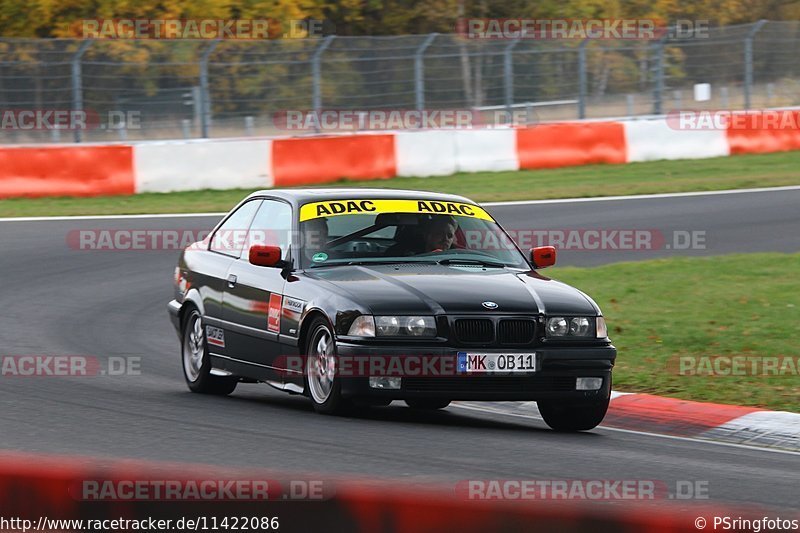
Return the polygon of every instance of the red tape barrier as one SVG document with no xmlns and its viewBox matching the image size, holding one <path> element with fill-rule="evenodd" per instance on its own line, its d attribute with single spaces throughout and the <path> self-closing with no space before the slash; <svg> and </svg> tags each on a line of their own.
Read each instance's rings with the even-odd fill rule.
<svg viewBox="0 0 800 533">
<path fill-rule="evenodd" d="M 583 532 L 609 531 L 622 532 L 664 532 L 695 531 L 695 516 L 725 515 L 725 509 L 707 507 L 687 509 L 684 505 L 677 514 L 671 506 L 653 506 L 630 501 L 620 505 L 594 505 L 582 502 L 468 500 L 457 496 L 455 490 L 439 487 L 424 489 L 393 485 L 387 482 L 327 481 L 334 488 L 325 490 L 327 498 L 314 501 L 158 501 L 150 500 L 122 501 L 105 499 L 86 501 L 78 488 L 87 480 L 109 482 L 179 479 L 281 479 L 273 474 L 266 476 L 253 470 L 239 471 L 196 465 L 165 465 L 151 463 L 56 457 L 10 452 L 0 454 L 0 517 L 32 520 L 36 525 L 42 516 L 51 519 L 116 519 L 141 520 L 151 517 L 166 519 L 237 516 L 280 517 L 280 531 L 450 531 L 469 532 L 538 531 Z M 744 516 L 746 512 L 739 507 L 732 516 Z"/>
</svg>

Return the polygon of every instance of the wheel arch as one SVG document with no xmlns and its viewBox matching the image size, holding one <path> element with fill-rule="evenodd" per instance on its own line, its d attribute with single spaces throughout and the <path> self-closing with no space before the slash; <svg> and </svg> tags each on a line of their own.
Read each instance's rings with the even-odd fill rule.
<svg viewBox="0 0 800 533">
<path fill-rule="evenodd" d="M 326 322 L 335 338 L 335 330 L 332 322 L 325 312 L 321 309 L 317 308 L 312 309 L 308 310 L 301 320 L 298 337 L 298 347 L 300 352 L 305 355 L 307 339 L 311 325 L 314 321 L 315 318 L 320 317 Z"/>
<path fill-rule="evenodd" d="M 189 309 L 193 308 L 198 310 L 202 317 L 205 313 L 199 293 L 196 289 L 191 289 L 184 297 L 178 316 L 179 318 L 179 324 L 183 327 Z"/>
</svg>

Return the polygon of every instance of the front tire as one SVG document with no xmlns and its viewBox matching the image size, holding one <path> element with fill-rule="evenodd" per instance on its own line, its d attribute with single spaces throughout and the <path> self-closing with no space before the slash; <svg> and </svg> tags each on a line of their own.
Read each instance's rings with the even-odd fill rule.
<svg viewBox="0 0 800 533">
<path fill-rule="evenodd" d="M 188 313 L 184 321 L 182 336 L 182 364 L 184 376 L 188 387 L 192 392 L 217 395 L 228 395 L 234 391 L 238 382 L 238 378 L 223 377 L 211 375 L 211 364 L 201 315 L 196 308 L 192 308 Z"/>
<path fill-rule="evenodd" d="M 313 320 L 309 328 L 308 341 L 306 345 L 306 390 L 316 412 L 324 414 L 344 414 L 350 410 L 352 403 L 341 395 L 341 379 L 338 372 L 335 340 L 331 329 L 325 319 L 318 317 Z"/>
<path fill-rule="evenodd" d="M 598 400 L 562 401 L 556 400 L 538 401 L 537 405 L 544 420 L 548 426 L 557 431 L 571 432 L 591 430 L 601 423 L 608 409 L 610 397 Z"/>
<path fill-rule="evenodd" d="M 452 401 L 445 399 L 434 399 L 426 398 L 424 399 L 406 399 L 405 402 L 409 407 L 415 409 L 434 410 L 446 408 Z"/>
</svg>

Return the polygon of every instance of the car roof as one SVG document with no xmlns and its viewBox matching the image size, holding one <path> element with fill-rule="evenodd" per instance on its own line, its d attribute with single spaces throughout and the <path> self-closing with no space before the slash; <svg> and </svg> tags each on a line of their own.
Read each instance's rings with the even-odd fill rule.
<svg viewBox="0 0 800 533">
<path fill-rule="evenodd" d="M 254 192 L 248 198 L 263 196 L 283 199 L 297 205 L 301 205 L 310 202 L 329 200 L 364 199 L 373 199 L 377 198 L 386 199 L 413 199 L 456 202 L 474 204 L 475 202 L 462 196 L 425 191 L 373 188 L 308 188 L 306 189 L 271 189 Z"/>
</svg>

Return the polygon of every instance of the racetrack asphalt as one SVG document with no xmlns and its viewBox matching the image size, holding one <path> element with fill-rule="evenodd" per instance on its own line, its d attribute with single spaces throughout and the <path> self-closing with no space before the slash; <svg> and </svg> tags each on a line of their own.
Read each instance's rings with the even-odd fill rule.
<svg viewBox="0 0 800 533">
<path fill-rule="evenodd" d="M 177 251 L 82 251 L 67 245 L 71 229 L 209 229 L 219 217 L 183 217 L 179 218 L 0 222 L 0 269 L 2 280 L 0 325 L 1 355 L 90 355 L 103 361 L 111 357 L 141 357 L 141 375 L 80 377 L 0 377 L 0 449 L 256 467 L 317 476 L 353 475 L 423 485 L 431 482 L 448 484 L 467 479 L 555 479 L 660 480 L 670 485 L 678 480 L 708 482 L 710 504 L 756 505 L 771 510 L 800 510 L 800 455 L 599 428 L 583 435 L 550 432 L 541 421 L 502 416 L 453 406 L 441 412 L 417 413 L 397 402 L 388 408 L 365 410 L 350 418 L 315 415 L 307 399 L 277 392 L 264 385 L 242 385 L 228 399 L 189 394 L 181 375 L 178 340 L 166 315 Z M 559 264 L 589 265 L 683 254 L 704 255 L 762 251 L 800 252 L 800 190 L 756 193 L 593 202 L 497 206 L 489 209 L 506 227 L 517 229 L 657 229 L 666 234 L 675 231 L 706 231 L 707 248 L 694 250 L 618 251 L 566 251 L 560 255 Z"/>
</svg>

